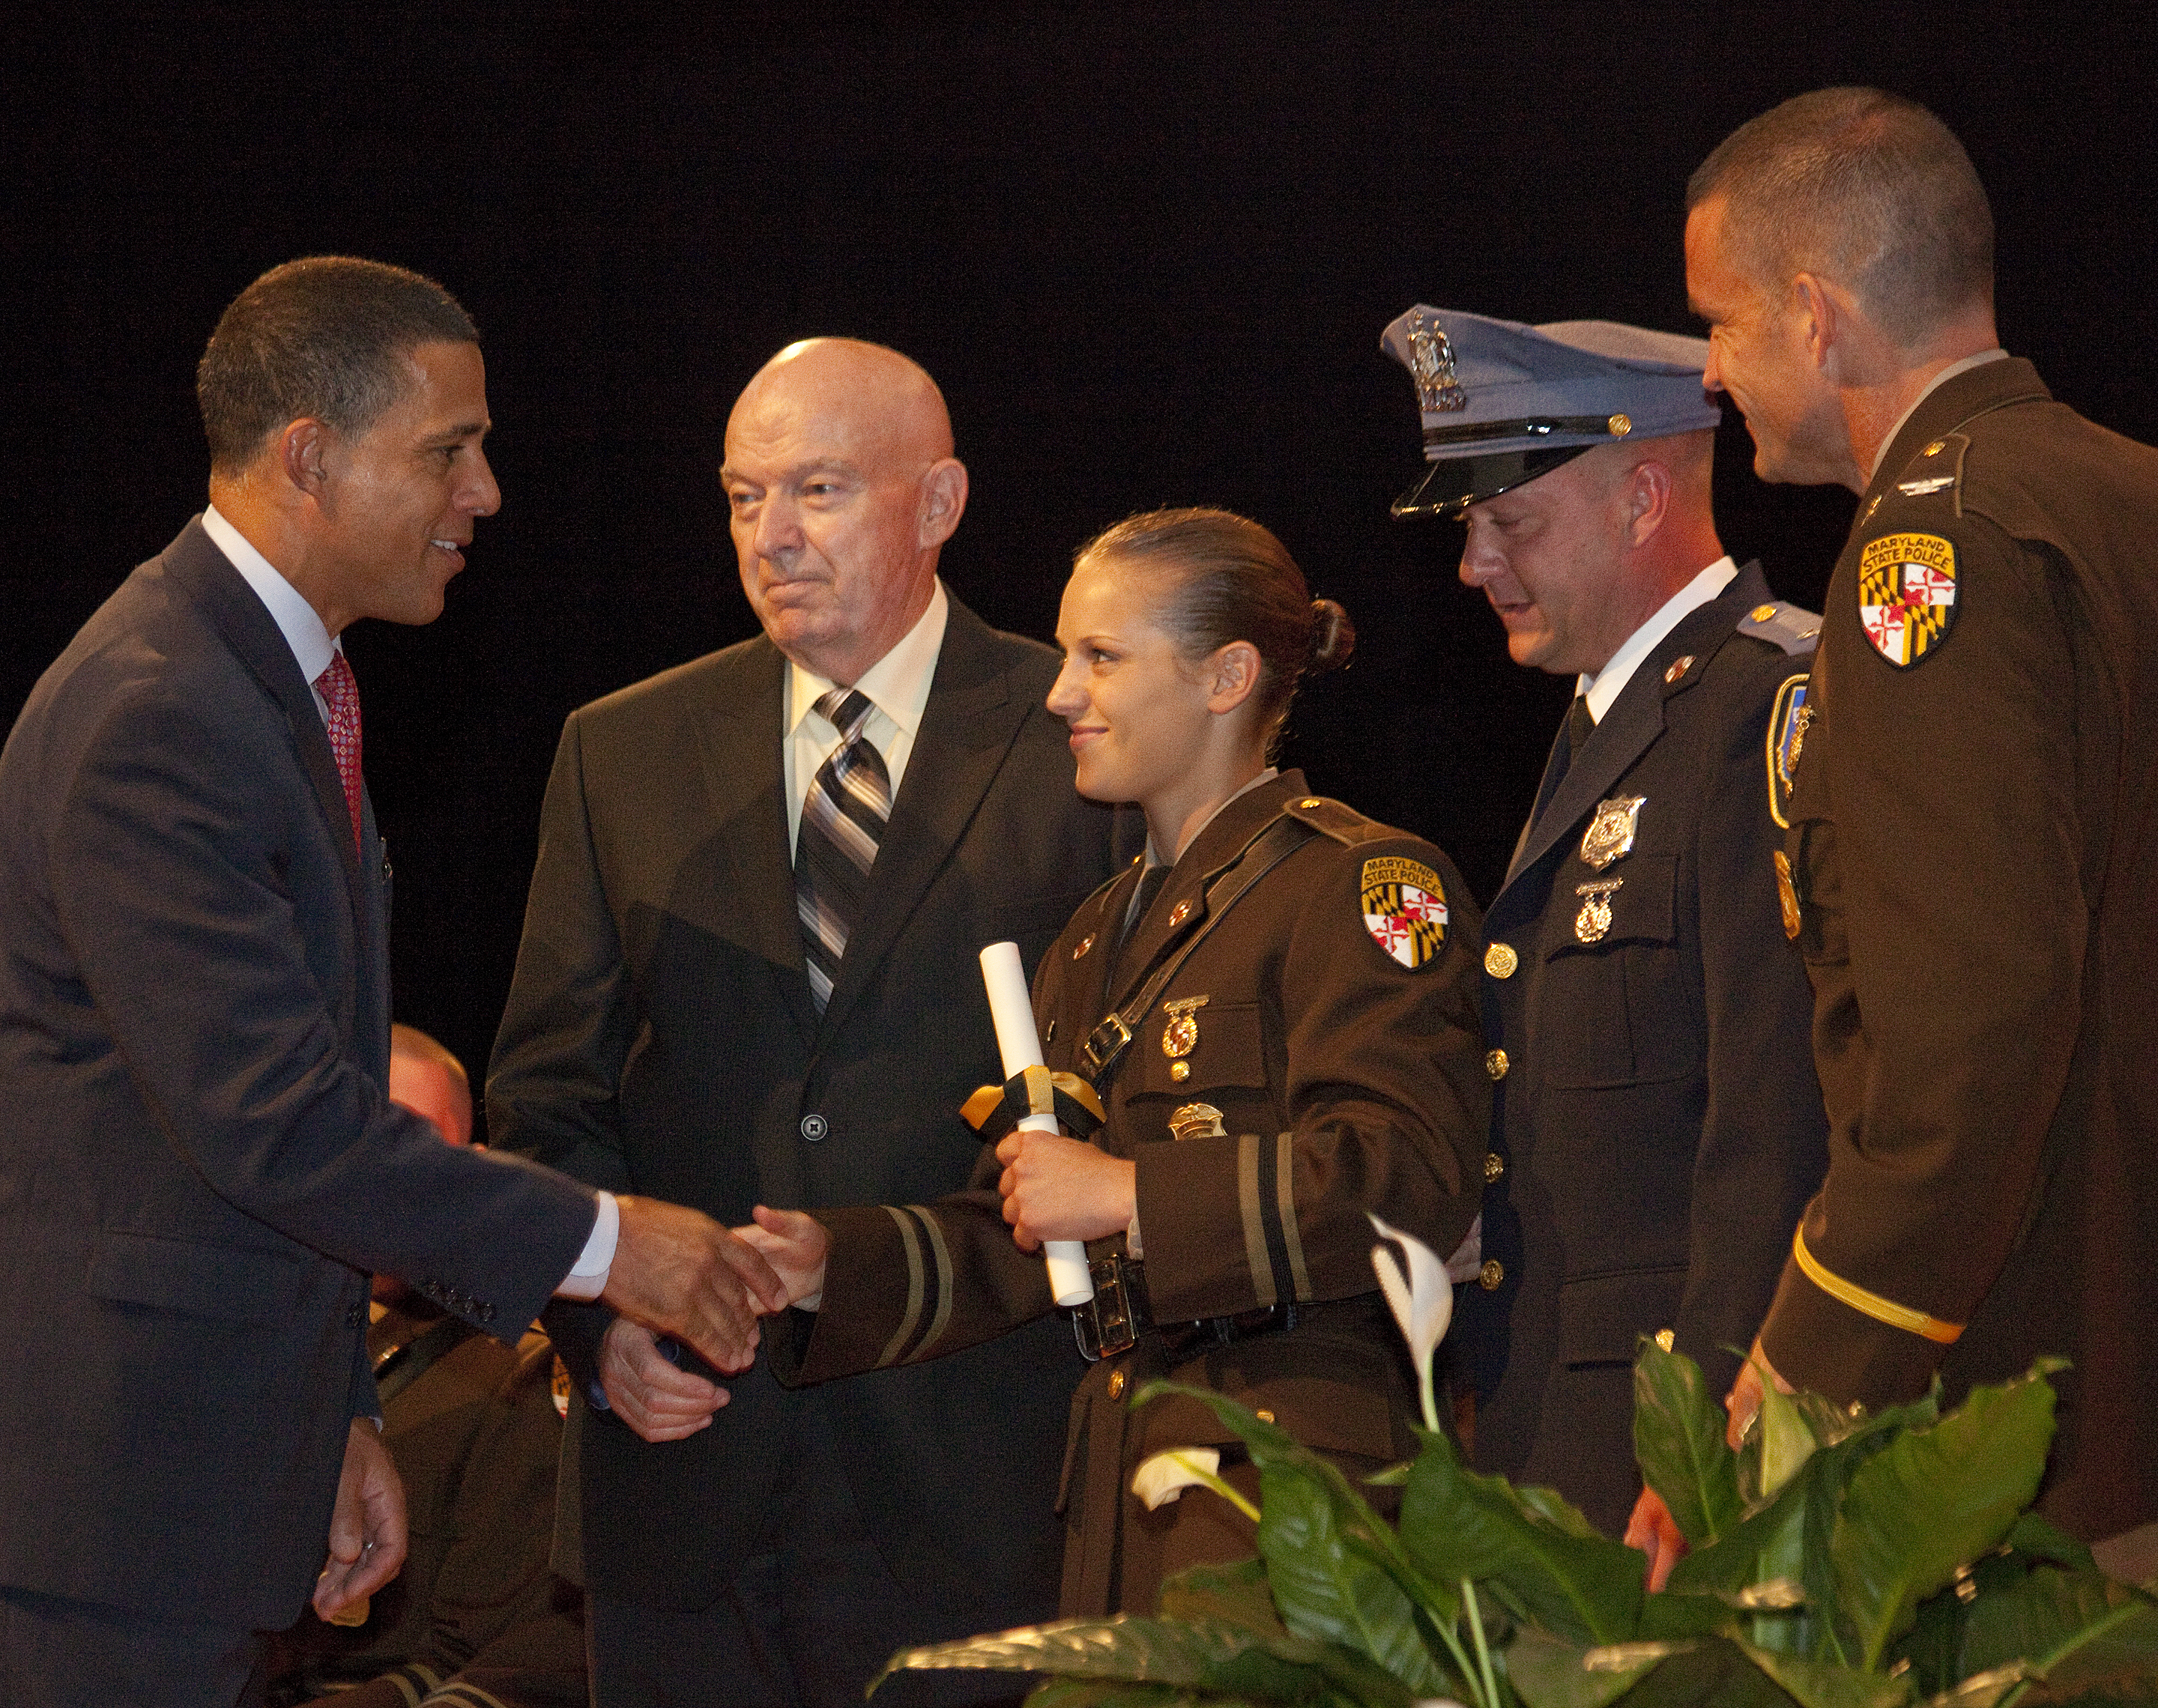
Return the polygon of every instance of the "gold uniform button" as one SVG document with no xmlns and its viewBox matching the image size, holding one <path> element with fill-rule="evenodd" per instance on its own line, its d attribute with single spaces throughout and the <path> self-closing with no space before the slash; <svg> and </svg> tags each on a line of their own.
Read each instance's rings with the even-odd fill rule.
<svg viewBox="0 0 2158 1708">
<path fill-rule="evenodd" d="M 1675 1331 L 1666 1327 L 1656 1332 L 1653 1338 L 1660 1349 L 1666 1353 L 1672 1352 L 1675 1344 Z"/>
<path fill-rule="evenodd" d="M 1126 1372 L 1119 1369 L 1111 1372 L 1107 1380 L 1107 1396 L 1113 1401 L 1120 1398 L 1127 1385 Z"/>
<path fill-rule="evenodd" d="M 1254 1414 L 1258 1420 L 1266 1423 L 1272 1424 L 1276 1422 L 1275 1413 L 1269 1408 L 1257 1408 Z"/>
<path fill-rule="evenodd" d="M 1776 607 L 1773 603 L 1761 606 L 1754 609 L 1750 615 L 1751 620 L 1756 622 L 1766 622 L 1776 615 Z"/>
<path fill-rule="evenodd" d="M 1191 1070 L 1188 1061 L 1180 1060 L 1171 1062 L 1169 1071 L 1173 1081 L 1181 1083 L 1188 1079 Z"/>
<path fill-rule="evenodd" d="M 1503 1080 L 1509 1071 L 1510 1064 L 1507 1052 L 1502 1048 L 1495 1048 L 1487 1052 L 1485 1061 L 1487 1074 L 1495 1081 Z"/>
<path fill-rule="evenodd" d="M 1664 679 L 1666 684 L 1674 684 L 1682 679 L 1696 661 L 1693 655 L 1685 655 L 1674 662 L 1666 670 Z"/>
<path fill-rule="evenodd" d="M 1503 942 L 1495 942 L 1487 948 L 1484 962 L 1485 973 L 1496 978 L 1503 979 L 1511 977 L 1519 966 L 1519 956 L 1510 946 Z"/>
<path fill-rule="evenodd" d="M 1478 1276 L 1479 1283 L 1485 1291 L 1495 1291 L 1503 1282 L 1505 1272 L 1502 1263 L 1495 1259 L 1486 1259 L 1482 1265 Z"/>
<path fill-rule="evenodd" d="M 1614 437 L 1624 437 L 1633 430 L 1629 416 L 1624 413 L 1614 413 L 1608 417 L 1607 426 L 1609 434 Z"/>
<path fill-rule="evenodd" d="M 1496 1153 L 1487 1153 L 1483 1167 L 1483 1175 L 1485 1184 L 1495 1184 L 1504 1175 L 1505 1169 L 1505 1159 Z"/>
<path fill-rule="evenodd" d="M 1298 802 L 1299 808 L 1304 810 L 1317 809 L 1322 803 L 1321 799 L 1315 797 L 1308 797 Z M 1262 1416 L 1268 1414 L 1261 1413 Z"/>
</svg>

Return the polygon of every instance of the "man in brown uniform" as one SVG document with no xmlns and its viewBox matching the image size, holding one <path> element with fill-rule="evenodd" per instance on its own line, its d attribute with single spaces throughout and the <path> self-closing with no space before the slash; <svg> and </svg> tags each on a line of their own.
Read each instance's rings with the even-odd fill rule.
<svg viewBox="0 0 2158 1708">
<path fill-rule="evenodd" d="M 2150 1400 L 2158 1376 L 2158 1008 L 2144 987 L 2158 951 L 2158 452 L 2105 432 L 2054 401 L 2031 365 L 1999 349 L 1992 312 L 1992 224 L 1984 191 L 1956 139 L 1923 108 L 1876 90 L 1835 89 L 1801 96 L 1742 126 L 1707 159 L 1688 187 L 1687 287 L 1712 337 L 1707 376 L 1745 411 L 1764 478 L 1846 484 L 1862 498 L 1830 590 L 1792 808 L 1783 904 L 1815 985 L 1815 1049 L 1831 1127 L 1828 1176 L 1802 1221 L 1759 1344 L 1779 1380 L 1871 1406 L 1917 1397 L 1938 1369 L 1950 1400 L 2053 1352 L 2070 1357 L 2044 1508 L 2079 1536 L 2110 1539 L 2158 1519 Z M 1734 1420 L 1758 1401 L 1742 1376 Z"/>
</svg>

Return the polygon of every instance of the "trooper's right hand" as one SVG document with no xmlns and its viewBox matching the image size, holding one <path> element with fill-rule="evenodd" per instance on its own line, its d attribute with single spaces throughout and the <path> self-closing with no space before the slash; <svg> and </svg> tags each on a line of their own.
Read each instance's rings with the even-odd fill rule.
<svg viewBox="0 0 2158 1708">
<path fill-rule="evenodd" d="M 618 1318 L 608 1327 L 599 1349 L 599 1375 L 612 1411 L 641 1438 L 653 1442 L 680 1440 L 709 1426 L 716 1410 L 729 1402 L 728 1391 L 700 1375 L 679 1368 L 662 1352 L 651 1330 L 625 1318 Z"/>
<path fill-rule="evenodd" d="M 756 1317 L 787 1308 L 787 1288 L 765 1257 L 731 1232 L 699 1211 L 648 1198 L 620 1195 L 616 1199 L 620 1219 L 617 1244 L 601 1299 L 622 1317 L 685 1343 L 717 1370 L 734 1374 L 751 1366 L 759 1337 Z"/>
</svg>

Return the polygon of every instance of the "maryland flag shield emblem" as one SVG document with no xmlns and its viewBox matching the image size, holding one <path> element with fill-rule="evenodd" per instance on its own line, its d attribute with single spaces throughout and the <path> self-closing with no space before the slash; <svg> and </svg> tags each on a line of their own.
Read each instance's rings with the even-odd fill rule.
<svg viewBox="0 0 2158 1708">
<path fill-rule="evenodd" d="M 1403 857 L 1366 859 L 1361 870 L 1361 906 L 1366 931 L 1380 948 L 1407 969 L 1418 969 L 1435 958 L 1444 939 L 1448 911 L 1438 875 L 1423 864 Z"/>
<path fill-rule="evenodd" d="M 1861 623 L 1874 649 L 1897 668 L 1908 668 L 1943 642 L 1955 613 L 1957 593 L 1954 550 L 1950 541 L 1932 534 L 1901 533 L 1884 536 L 1865 545 L 1859 566 L 1859 602 Z"/>
</svg>

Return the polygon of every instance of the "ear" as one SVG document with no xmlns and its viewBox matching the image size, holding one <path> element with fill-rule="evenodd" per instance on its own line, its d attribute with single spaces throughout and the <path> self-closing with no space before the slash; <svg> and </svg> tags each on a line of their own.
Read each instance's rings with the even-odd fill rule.
<svg viewBox="0 0 2158 1708">
<path fill-rule="evenodd" d="M 1800 331 L 1815 367 L 1825 369 L 1829 366 L 1840 341 L 1846 337 L 1848 329 L 1844 323 L 1845 302 L 1824 277 L 1802 271 L 1794 276 L 1791 287 L 1793 308 L 1799 318 Z"/>
<path fill-rule="evenodd" d="M 964 466 L 955 458 L 946 457 L 933 464 L 920 480 L 917 530 L 918 550 L 927 550 L 938 549 L 953 535 L 963 515 L 968 493 L 968 477 Z"/>
<path fill-rule="evenodd" d="M 275 436 L 274 463 L 293 488 L 319 499 L 328 482 L 326 462 L 332 430 L 318 418 L 303 417 L 290 422 Z"/>
<path fill-rule="evenodd" d="M 1661 462 L 1651 460 L 1637 464 L 1628 478 L 1626 493 L 1629 512 L 1627 539 L 1630 548 L 1638 549 L 1652 539 L 1669 513 L 1673 483 L 1670 468 Z"/>
<path fill-rule="evenodd" d="M 1230 642 L 1213 653 L 1202 668 L 1201 679 L 1208 686 L 1207 710 L 1218 715 L 1228 713 L 1244 704 L 1256 690 L 1262 675 L 1262 661 L 1256 648 L 1247 642 L 1241 641 Z"/>
</svg>

